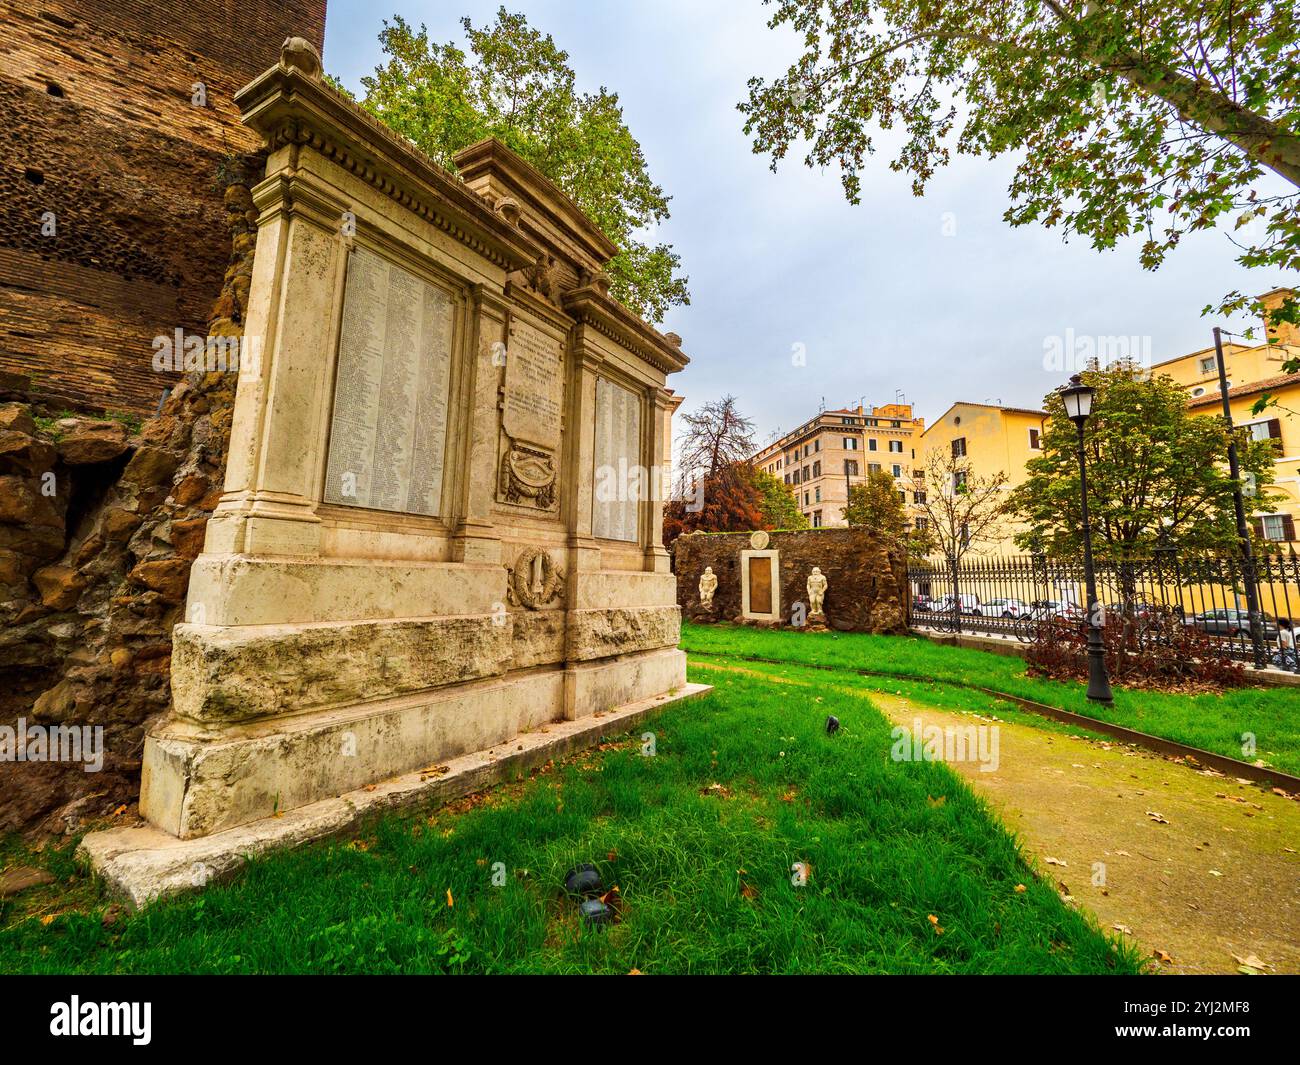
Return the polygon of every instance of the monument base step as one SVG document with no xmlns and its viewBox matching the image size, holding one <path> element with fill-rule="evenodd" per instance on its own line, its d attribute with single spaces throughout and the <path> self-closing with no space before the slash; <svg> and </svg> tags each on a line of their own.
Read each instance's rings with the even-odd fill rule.
<svg viewBox="0 0 1300 1065">
<path fill-rule="evenodd" d="M 110 891 L 136 909 L 158 899 L 192 891 L 234 875 L 251 856 L 349 832 L 370 816 L 399 808 L 445 801 L 473 793 L 568 752 L 597 744 L 603 736 L 626 731 L 672 704 L 710 692 L 710 685 L 688 683 L 671 695 L 666 693 L 577 719 L 552 723 L 485 750 L 448 759 L 443 773 L 414 772 L 207 836 L 182 840 L 152 826 L 112 829 L 88 834 L 78 847 L 77 856 L 102 878 Z"/>
</svg>

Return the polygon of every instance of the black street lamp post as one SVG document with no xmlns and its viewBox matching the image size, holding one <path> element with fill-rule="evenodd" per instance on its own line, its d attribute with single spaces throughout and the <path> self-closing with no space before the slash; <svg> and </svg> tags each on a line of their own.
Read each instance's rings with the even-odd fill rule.
<svg viewBox="0 0 1300 1065">
<path fill-rule="evenodd" d="M 1077 454 L 1080 474 L 1081 510 L 1087 607 L 1087 633 L 1089 672 L 1087 696 L 1090 700 L 1109 705 L 1114 702 L 1104 660 L 1104 650 L 1092 552 L 1088 496 L 1084 427 L 1091 413 L 1095 389 L 1082 383 L 1081 376 L 1076 374 L 1060 392 L 1068 416 L 1075 424 L 1077 431 Z"/>
</svg>

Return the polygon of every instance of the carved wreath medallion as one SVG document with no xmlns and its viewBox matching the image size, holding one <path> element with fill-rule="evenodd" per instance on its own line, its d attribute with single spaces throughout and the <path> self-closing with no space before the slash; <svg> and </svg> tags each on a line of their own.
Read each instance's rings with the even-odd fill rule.
<svg viewBox="0 0 1300 1065">
<path fill-rule="evenodd" d="M 564 576 L 546 551 L 538 548 L 526 548 L 518 555 L 509 571 L 507 590 L 509 599 L 512 604 L 536 610 L 549 603 L 562 593 L 564 585 Z"/>
</svg>

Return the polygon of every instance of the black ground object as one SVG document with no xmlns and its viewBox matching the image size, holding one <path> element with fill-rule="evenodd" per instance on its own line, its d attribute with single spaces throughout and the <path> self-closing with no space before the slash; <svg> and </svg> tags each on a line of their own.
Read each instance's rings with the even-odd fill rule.
<svg viewBox="0 0 1300 1065">
<path fill-rule="evenodd" d="M 600 927 L 612 923 L 614 915 L 612 908 L 599 899 L 587 899 L 580 904 L 580 912 L 584 923 Z"/>
<path fill-rule="evenodd" d="M 603 884 L 599 873 L 595 866 L 590 864 L 583 864 L 570 871 L 565 878 L 564 885 L 566 892 L 571 895 L 589 898 L 603 893 Z"/>
<path fill-rule="evenodd" d="M 840 722 L 838 718 L 832 715 L 827 717 L 825 729 L 828 735 L 834 735 L 840 728 Z"/>
</svg>

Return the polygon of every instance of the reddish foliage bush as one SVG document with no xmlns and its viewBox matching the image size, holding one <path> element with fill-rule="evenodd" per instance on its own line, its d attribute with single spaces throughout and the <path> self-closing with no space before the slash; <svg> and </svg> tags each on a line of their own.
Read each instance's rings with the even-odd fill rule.
<svg viewBox="0 0 1300 1065">
<path fill-rule="evenodd" d="M 1248 682 L 1242 662 L 1233 660 L 1225 643 L 1186 623 L 1171 610 L 1137 618 L 1111 613 L 1101 629 L 1107 669 L 1113 683 L 1130 687 L 1174 691 L 1212 691 L 1245 686 Z M 1058 679 L 1087 679 L 1087 624 L 1057 619 L 1039 623 L 1026 657 L 1030 675 Z"/>
</svg>

